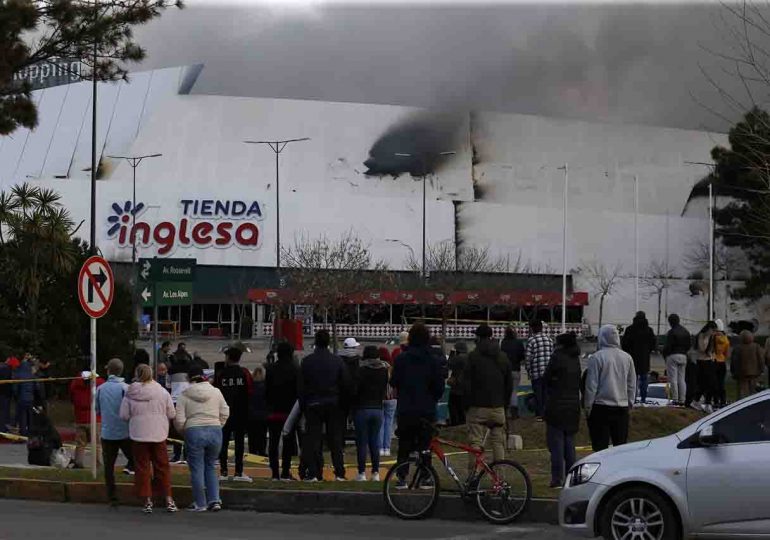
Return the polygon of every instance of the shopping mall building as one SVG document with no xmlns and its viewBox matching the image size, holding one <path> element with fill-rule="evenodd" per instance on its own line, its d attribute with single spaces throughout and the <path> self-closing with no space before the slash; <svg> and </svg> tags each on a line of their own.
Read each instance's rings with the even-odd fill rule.
<svg viewBox="0 0 770 540">
<path fill-rule="evenodd" d="M 242 316 L 253 320 L 256 334 L 270 332 L 269 319 L 279 281 L 276 272 L 276 157 L 269 146 L 243 142 L 308 138 L 288 145 L 280 155 L 280 240 L 288 248 L 297 238 L 336 237 L 352 230 L 394 271 L 408 272 L 410 258 L 421 258 L 423 216 L 423 173 L 427 173 L 425 225 L 428 245 L 451 241 L 458 250 L 477 245 L 511 261 L 505 287 L 493 276 L 479 289 L 458 292 L 449 335 L 466 336 L 477 321 L 488 320 L 497 325 L 539 317 L 551 322 L 560 320 L 565 163 L 569 172 L 567 225 L 568 313 L 569 328 L 595 333 L 599 315 L 598 289 L 587 267 L 620 267 L 619 286 L 605 299 L 604 320 L 627 325 L 635 312 L 635 177 L 638 183 L 639 270 L 644 276 L 652 262 L 665 264 L 676 278 L 662 296 L 662 313 L 677 311 L 693 329 L 706 318 L 708 300 L 695 285 L 707 275 L 707 263 L 695 255 L 709 241 L 706 203 L 691 190 L 706 174 L 711 147 L 727 142 L 723 134 L 634 125 L 620 125 L 491 112 L 428 111 L 398 106 L 198 95 L 193 90 L 202 65 L 134 73 L 129 82 L 99 84 L 97 139 L 99 158 L 96 222 L 98 248 L 126 279 L 130 274 L 132 209 L 137 209 L 134 233 L 139 257 L 196 258 L 194 305 L 161 309 L 160 319 L 176 321 L 183 332 L 232 331 Z M 21 130 L 0 140 L 0 189 L 29 181 L 56 189 L 86 237 L 89 229 L 89 186 L 91 153 L 91 91 L 88 83 L 74 83 L 34 91 L 41 122 L 35 131 Z M 437 317 L 437 302 L 395 288 L 355 297 L 341 317 L 346 335 L 391 336 L 417 316 Z M 716 284 L 716 315 L 729 321 L 752 317 L 767 325 L 764 305 L 745 306 L 728 295 L 736 283 L 724 279 Z M 643 280 L 637 301 L 655 323 L 658 297 Z M 133 171 L 126 161 L 111 156 L 163 154 L 143 161 L 136 170 L 136 200 L 133 196 Z M 300 305 L 296 314 L 321 325 L 326 314 Z"/>
</svg>

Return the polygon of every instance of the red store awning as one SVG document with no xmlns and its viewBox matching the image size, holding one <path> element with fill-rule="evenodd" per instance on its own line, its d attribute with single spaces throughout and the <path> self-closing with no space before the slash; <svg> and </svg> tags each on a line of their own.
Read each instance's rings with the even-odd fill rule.
<svg viewBox="0 0 770 540">
<path fill-rule="evenodd" d="M 349 304 L 378 305 L 399 305 L 404 304 L 423 305 L 504 305 L 525 307 L 532 306 L 560 306 L 562 302 L 561 292 L 539 291 L 508 291 L 476 290 L 474 291 L 457 291 L 447 296 L 441 293 L 432 291 L 371 291 L 349 295 L 344 301 Z M 290 289 L 249 289 L 248 297 L 253 303 L 274 305 L 279 303 L 310 304 L 316 303 L 311 294 L 299 293 Z M 576 292 L 567 295 L 567 305 L 572 307 L 588 306 L 589 300 L 588 292 Z"/>
</svg>

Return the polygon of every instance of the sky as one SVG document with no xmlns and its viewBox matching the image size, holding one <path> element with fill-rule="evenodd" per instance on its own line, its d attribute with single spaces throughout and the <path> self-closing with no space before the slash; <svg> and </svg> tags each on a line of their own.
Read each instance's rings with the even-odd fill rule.
<svg viewBox="0 0 770 540">
<path fill-rule="evenodd" d="M 456 111 L 473 110 L 499 111 L 622 123 L 634 123 L 723 132 L 739 114 L 717 91 L 710 78 L 731 95 L 745 96 L 737 78 L 725 72 L 735 67 L 718 56 L 734 49 L 737 40 L 729 31 L 735 20 L 720 2 L 628 4 L 624 2 L 561 3 L 551 0 L 533 4 L 514 2 L 495 3 L 447 1 L 440 4 L 427 1 L 373 3 L 356 0 L 341 4 L 324 0 L 187 0 L 186 10 L 172 10 L 137 32 L 138 41 L 147 49 L 148 57 L 136 70 L 196 63 L 206 64 L 194 93 L 404 105 Z"/>
</svg>

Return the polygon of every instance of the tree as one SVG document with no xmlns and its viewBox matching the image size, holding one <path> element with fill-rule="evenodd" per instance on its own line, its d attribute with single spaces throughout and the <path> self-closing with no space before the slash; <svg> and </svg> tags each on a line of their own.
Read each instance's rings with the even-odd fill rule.
<svg viewBox="0 0 770 540">
<path fill-rule="evenodd" d="M 146 53 L 134 40 L 133 27 L 147 23 L 158 16 L 169 6 L 183 7 L 180 0 L 48 0 L 0 0 L 0 135 L 8 135 L 21 126 L 33 129 L 37 124 L 37 108 L 31 96 L 31 86 L 17 77 L 25 68 L 37 64 L 48 64 L 58 58 L 77 59 L 90 68 L 91 76 L 103 81 L 126 79 L 128 73 L 124 63 L 141 61 Z"/>
<path fill-rule="evenodd" d="M 662 300 L 664 293 L 670 286 L 672 279 L 678 278 L 670 269 L 666 261 L 660 260 L 652 260 L 645 270 L 644 275 L 640 277 L 642 285 L 651 290 L 651 295 L 657 296 L 657 326 L 656 335 L 660 335 L 661 331 L 661 322 Z"/>
<path fill-rule="evenodd" d="M 343 234 L 335 240 L 323 235 L 313 240 L 304 235 L 296 237 L 292 246 L 282 249 L 282 262 L 285 269 L 291 300 L 297 303 L 314 305 L 329 311 L 332 327 L 332 334 L 335 353 L 337 349 L 337 318 L 340 308 L 349 303 L 351 298 L 370 290 L 378 290 L 385 286 L 390 278 L 386 263 L 373 257 L 368 246 L 352 230 Z"/>
<path fill-rule="evenodd" d="M 421 282 L 421 286 L 434 293 L 434 299 L 440 303 L 441 312 L 442 338 L 446 339 L 447 320 L 451 315 L 455 306 L 452 300 L 454 293 L 474 288 L 474 284 L 483 286 L 481 274 L 505 272 L 513 265 L 517 268 L 521 265 L 520 257 L 513 262 L 508 258 L 497 258 L 492 256 L 488 247 L 457 247 L 453 241 L 446 240 L 438 243 L 428 245 L 426 251 L 426 275 Z M 422 272 L 422 258 L 419 259 L 411 252 L 406 267 L 415 272 Z"/>
<path fill-rule="evenodd" d="M 603 311 L 605 299 L 613 294 L 618 287 L 622 274 L 622 264 L 619 262 L 610 268 L 596 258 L 587 262 L 581 263 L 578 269 L 578 273 L 584 273 L 590 285 L 600 300 L 599 311 L 599 318 L 598 322 L 600 329 L 603 321 Z"/>
</svg>

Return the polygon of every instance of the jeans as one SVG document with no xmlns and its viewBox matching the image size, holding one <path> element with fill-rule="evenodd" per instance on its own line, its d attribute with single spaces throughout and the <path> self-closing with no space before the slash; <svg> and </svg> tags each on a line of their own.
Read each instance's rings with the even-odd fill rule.
<svg viewBox="0 0 770 540">
<path fill-rule="evenodd" d="M 331 403 L 327 404 L 317 404 L 308 406 L 305 411 L 308 449 L 308 476 L 312 478 L 323 479 L 322 464 L 320 460 L 322 455 L 322 441 L 323 430 L 325 426 L 327 439 L 336 478 L 344 478 L 345 474 L 342 442 L 343 436 L 339 432 L 343 424 L 341 419 L 342 413 L 336 404 Z"/>
<path fill-rule="evenodd" d="M 596 404 L 592 407 L 588 422 L 589 432 L 593 451 L 597 452 L 608 448 L 611 439 L 613 447 L 626 444 L 628 438 L 629 420 L 629 411 L 628 407 L 623 407 L 609 406 Z"/>
<path fill-rule="evenodd" d="M 642 403 L 646 403 L 648 392 L 648 385 L 649 373 L 637 374 L 638 391 L 640 400 Z"/>
<path fill-rule="evenodd" d="M 29 432 L 29 426 L 31 410 L 33 406 L 32 402 L 21 401 L 16 403 L 16 423 L 19 429 L 19 434 L 23 436 L 27 436 Z"/>
<path fill-rule="evenodd" d="M 544 411 L 546 395 L 546 387 L 545 380 L 541 377 L 531 381 L 535 399 L 535 413 L 536 417 L 541 418 L 544 416 Z"/>
<path fill-rule="evenodd" d="M 726 390 L 725 386 L 726 372 L 726 362 L 716 362 L 715 369 L 715 405 L 722 407 L 724 407 L 726 403 Z"/>
<path fill-rule="evenodd" d="M 107 491 L 108 499 L 112 501 L 116 500 L 115 471 L 115 465 L 119 451 L 122 451 L 127 460 L 126 468 L 130 470 L 134 470 L 132 447 L 131 439 L 115 440 L 111 440 L 101 439 L 105 478 L 105 483 Z"/>
<path fill-rule="evenodd" d="M 435 417 L 428 417 L 408 415 L 399 415 L 397 433 L 399 440 L 397 463 L 402 463 L 408 461 L 409 457 L 412 452 L 422 452 L 429 449 L 432 437 L 432 429 L 431 424 L 435 421 Z M 430 459 L 429 455 L 426 459 Z"/>
<path fill-rule="evenodd" d="M 282 477 L 287 478 L 290 476 L 291 463 L 292 458 L 296 453 L 296 442 L 297 432 L 295 428 L 285 437 L 282 437 L 282 431 L 285 421 L 283 420 L 268 420 L 267 425 L 269 436 L 268 454 L 272 477 L 275 479 Z M 282 438 L 283 438 L 283 444 L 281 454 L 282 461 L 279 474 L 279 448 Z"/>
<path fill-rule="evenodd" d="M 698 390 L 698 364 L 688 361 L 685 370 L 686 389 L 685 400 L 685 405 L 689 406 L 696 397 Z"/>
<path fill-rule="evenodd" d="M 196 507 L 203 508 L 215 503 L 221 503 L 219 495 L 219 482 L 216 467 L 222 444 L 223 433 L 221 428 L 217 426 L 202 426 L 188 428 L 185 432 L 185 443 L 187 451 L 187 459 L 190 472 L 193 497 Z"/>
<path fill-rule="evenodd" d="M 685 402 L 687 387 L 685 373 L 686 375 L 687 356 L 684 354 L 671 354 L 666 359 L 666 369 L 668 377 L 671 400 L 675 402 Z"/>
<path fill-rule="evenodd" d="M 397 400 L 385 400 L 383 403 L 383 420 L 380 432 L 380 448 L 389 452 L 394 432 L 394 421 L 397 405 Z"/>
<path fill-rule="evenodd" d="M 554 484 L 560 484 L 564 481 L 565 475 L 576 461 L 576 453 L 574 441 L 574 434 L 566 432 L 560 428 L 551 425 L 547 425 L 546 439 L 551 459 L 551 482 Z"/>
<path fill-rule="evenodd" d="M 491 445 L 493 453 L 493 461 L 499 461 L 505 459 L 505 436 L 506 416 L 504 407 L 495 408 L 479 407 L 470 407 L 466 416 L 468 431 L 468 444 L 475 448 L 481 448 L 484 443 L 488 449 Z M 476 469 L 476 455 L 468 453 L 468 471 L 471 475 Z M 494 428 L 489 428 L 487 424 L 494 424 Z M 487 436 L 486 443 L 483 439 Z"/>
<path fill-rule="evenodd" d="M 246 428 L 243 422 L 236 418 L 230 417 L 222 428 L 222 436 L 221 449 L 219 458 L 220 462 L 220 469 L 222 476 L 228 476 L 228 452 L 230 439 L 234 437 L 235 453 L 235 476 L 243 476 L 243 461 L 245 449 L 244 443 Z"/>
<path fill-rule="evenodd" d="M 358 469 L 359 474 L 365 473 L 366 465 L 367 449 L 371 458 L 371 468 L 372 472 L 379 472 L 379 436 L 383 421 L 383 413 L 382 409 L 358 409 L 354 415 L 355 433 L 357 449 Z"/>
</svg>

